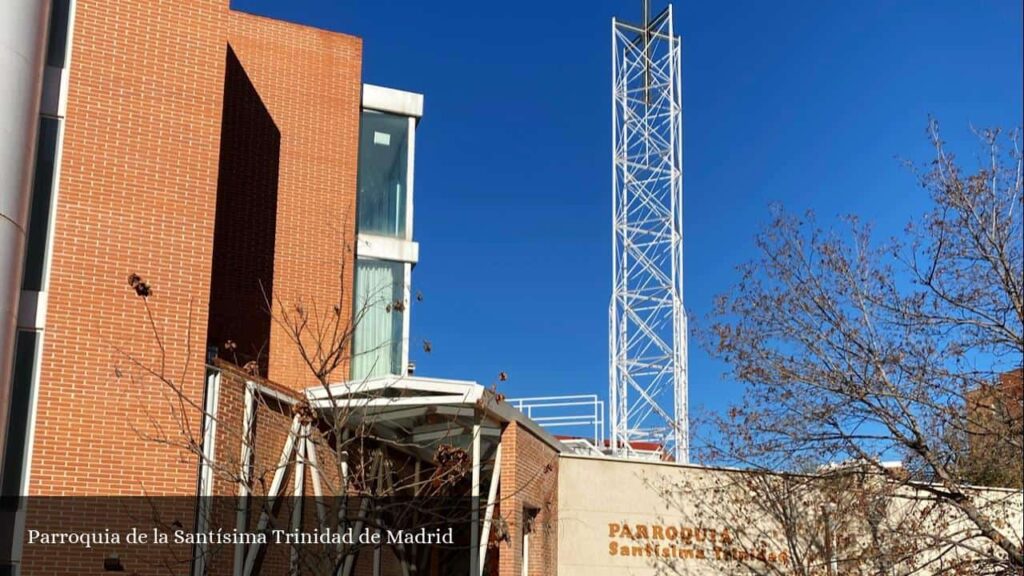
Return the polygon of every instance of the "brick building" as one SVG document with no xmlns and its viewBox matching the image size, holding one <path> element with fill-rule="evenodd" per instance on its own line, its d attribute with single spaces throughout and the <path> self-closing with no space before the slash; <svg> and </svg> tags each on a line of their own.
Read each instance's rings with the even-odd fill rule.
<svg viewBox="0 0 1024 576">
<path fill-rule="evenodd" d="M 415 562 L 425 574 L 553 574 L 556 559 L 557 459 L 560 443 L 480 384 L 423 378 L 409 373 L 410 278 L 420 250 L 412 235 L 415 134 L 424 109 L 422 95 L 362 84 L 362 41 L 357 37 L 233 11 L 228 0 L 10 0 L 0 10 L 4 43 L 0 66 L 12 89 L 0 99 L 2 168 L 0 378 L 3 421 L 4 571 L 27 574 L 83 574 L 117 569 L 133 573 L 325 573 L 324 558 L 248 542 L 215 549 L 209 542 L 138 548 L 108 542 L 87 548 L 45 548 L 25 542 L 27 526 L 86 531 L 98 520 L 127 531 L 139 518 L 111 515 L 116 506 L 145 501 L 169 523 L 196 533 L 223 525 L 250 532 L 273 520 L 304 529 L 318 518 L 318 500 L 358 492 L 417 498 L 425 485 L 439 498 L 466 497 L 465 545 L 448 550 L 374 546 L 341 558 L 341 574 L 399 574 Z M 298 495 L 288 513 L 255 504 Z M 442 469 L 439 453 L 446 450 L 454 471 Z"/>
<path fill-rule="evenodd" d="M 1000 374 L 995 382 L 969 390 L 965 396 L 965 421 L 963 425 L 967 444 L 962 463 L 966 477 L 974 484 L 1020 489 L 1024 483 L 1024 460 L 1016 447 L 1024 445 L 1024 370 L 1018 369 Z"/>
</svg>

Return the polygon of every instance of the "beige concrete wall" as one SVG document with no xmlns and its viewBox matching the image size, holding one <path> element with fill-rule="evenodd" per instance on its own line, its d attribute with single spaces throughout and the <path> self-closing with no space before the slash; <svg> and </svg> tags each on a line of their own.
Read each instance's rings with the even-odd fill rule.
<svg viewBox="0 0 1024 576">
<path fill-rule="evenodd" d="M 979 558 L 971 550 L 985 550 L 966 516 L 948 506 L 930 506 L 926 491 L 912 484 L 897 485 L 856 471 L 826 476 L 785 476 L 651 462 L 640 462 L 562 455 L 559 464 L 558 576 L 645 576 L 755 574 L 828 574 L 830 564 L 839 573 L 927 574 L 929 565 L 938 571 L 962 569 Z M 976 504 L 1011 540 L 1021 541 L 1022 492 L 1018 491 L 985 489 L 974 494 Z M 950 548 L 924 536 L 937 535 L 944 543 L 960 542 Z"/>
<path fill-rule="evenodd" d="M 724 559 L 726 552 L 738 544 L 729 526 L 716 522 L 714 518 L 698 518 L 699 506 L 666 498 L 658 489 L 668 482 L 682 480 L 689 484 L 713 490 L 716 472 L 705 468 L 604 459 L 563 456 L 560 463 L 559 494 L 559 576 L 643 576 L 676 572 L 690 574 L 735 574 L 736 563 Z"/>
</svg>

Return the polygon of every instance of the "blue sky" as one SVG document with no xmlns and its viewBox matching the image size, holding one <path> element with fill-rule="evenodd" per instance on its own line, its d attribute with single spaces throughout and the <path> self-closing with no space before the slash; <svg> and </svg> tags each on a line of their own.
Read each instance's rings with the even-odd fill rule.
<svg viewBox="0 0 1024 576">
<path fill-rule="evenodd" d="M 425 116 L 417 136 L 415 237 L 421 244 L 421 261 L 414 273 L 414 288 L 423 291 L 424 301 L 413 306 L 413 338 L 432 342 L 431 354 L 412 348 L 418 374 L 493 382 L 500 370 L 511 376 L 501 389 L 509 396 L 607 392 L 607 308 L 610 290 L 610 17 L 638 20 L 640 1 L 540 2 L 233 0 L 234 8 L 363 37 L 365 82 L 425 93 Z M 754 256 L 752 237 L 767 220 L 771 202 L 792 211 L 815 210 L 824 221 L 851 212 L 875 223 L 880 238 L 899 233 L 906 221 L 926 208 L 926 199 L 898 158 L 928 161 L 927 115 L 938 118 L 947 141 L 972 166 L 975 152 L 969 126 L 1019 126 L 1022 122 L 1022 3 L 1014 1 L 700 2 L 677 2 L 675 25 L 683 36 L 686 304 L 698 321 L 736 278 L 735 266 Z M 690 399 L 692 410 L 721 410 L 743 390 L 722 376 L 725 369 L 694 344 L 690 351 Z"/>
</svg>

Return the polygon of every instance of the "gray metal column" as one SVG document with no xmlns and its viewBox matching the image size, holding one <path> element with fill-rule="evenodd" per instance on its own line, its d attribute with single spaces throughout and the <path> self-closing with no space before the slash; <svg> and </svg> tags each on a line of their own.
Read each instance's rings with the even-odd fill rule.
<svg viewBox="0 0 1024 576">
<path fill-rule="evenodd" d="M 50 6 L 50 0 L 1 0 L 0 5 L 0 75 L 5 87 L 0 93 L 0 451 L 5 448 L 11 392 L 11 377 L 31 189 Z"/>
</svg>

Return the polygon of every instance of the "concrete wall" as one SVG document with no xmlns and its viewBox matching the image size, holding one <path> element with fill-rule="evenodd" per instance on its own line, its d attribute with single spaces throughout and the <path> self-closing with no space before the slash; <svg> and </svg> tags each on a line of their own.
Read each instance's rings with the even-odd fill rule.
<svg viewBox="0 0 1024 576">
<path fill-rule="evenodd" d="M 700 485 L 710 485 L 709 471 L 696 467 L 595 458 L 564 456 L 560 459 L 558 576 L 654 576 L 665 565 L 645 549 L 648 542 L 661 542 L 663 550 L 669 547 L 666 531 L 680 539 L 675 548 L 688 556 L 683 559 L 676 558 L 677 564 L 689 574 L 731 574 L 734 566 L 715 560 L 715 547 L 721 547 L 721 534 L 725 526 L 706 521 L 695 521 L 696 503 L 682 503 L 681 507 L 667 501 L 656 489 L 667 479 L 688 481 Z M 627 535 L 641 530 L 646 532 L 635 539 Z M 686 529 L 690 535 L 688 541 L 680 534 Z M 634 556 L 633 545 L 644 549 Z M 621 555 L 624 550 L 631 555 Z"/>
<path fill-rule="evenodd" d="M 990 549 L 963 514 L 949 506 L 932 506 L 925 491 L 913 483 L 893 483 L 855 469 L 823 476 L 787 476 L 661 463 L 654 463 L 562 455 L 559 470 L 558 576 L 634 576 L 826 573 L 830 563 L 838 573 L 929 573 L 949 570 L 978 574 L 977 556 L 970 551 Z M 1012 539 L 1021 541 L 1022 493 L 1014 490 L 979 489 L 975 493 L 977 506 Z M 891 565 L 880 567 L 879 559 L 894 559 Z"/>
</svg>

